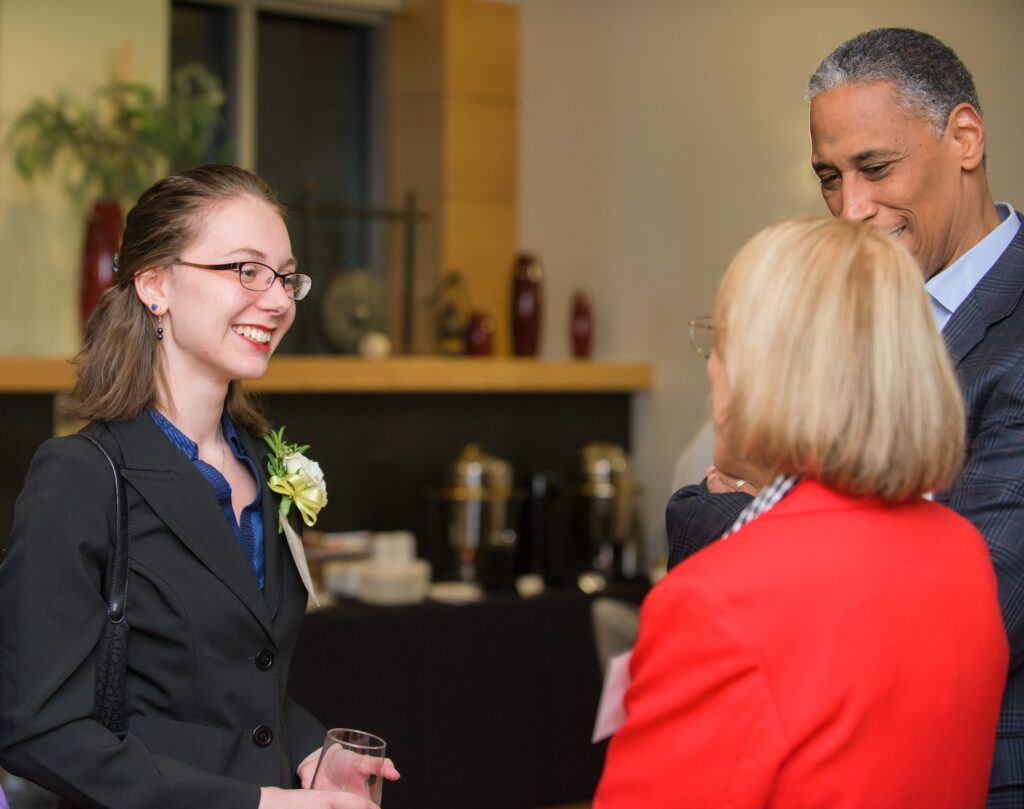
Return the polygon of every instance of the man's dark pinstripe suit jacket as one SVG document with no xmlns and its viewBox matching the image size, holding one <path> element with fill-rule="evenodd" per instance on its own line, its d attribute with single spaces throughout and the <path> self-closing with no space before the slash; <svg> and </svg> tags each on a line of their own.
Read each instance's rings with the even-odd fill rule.
<svg viewBox="0 0 1024 809">
<path fill-rule="evenodd" d="M 1006 250 L 948 321 L 942 332 L 966 400 L 968 458 L 965 467 L 951 488 L 935 497 L 973 522 L 987 541 L 998 577 L 1000 603 L 1011 649 L 1010 670 L 1000 717 L 991 786 L 1024 785 L 1024 527 L 1024 225 Z M 669 501 L 666 517 L 670 567 L 705 546 L 726 531 L 751 498 L 743 493 L 709 494 L 702 483 L 679 489 Z"/>
</svg>

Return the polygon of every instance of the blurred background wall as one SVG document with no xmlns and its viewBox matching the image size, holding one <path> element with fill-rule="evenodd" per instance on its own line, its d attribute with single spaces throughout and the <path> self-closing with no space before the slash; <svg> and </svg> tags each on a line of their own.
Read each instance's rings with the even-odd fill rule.
<svg viewBox="0 0 1024 809">
<path fill-rule="evenodd" d="M 161 90 L 167 84 L 170 4 L 161 0 L 0 0 L 0 131 L 5 132 L 13 117 L 38 96 L 50 97 L 62 90 L 83 98 L 114 75 L 121 79 L 146 82 Z M 75 206 L 59 180 L 47 178 L 28 186 L 14 171 L 8 150 L 0 151 L 0 264 L 4 284 L 0 299 L 0 354 L 69 356 L 77 351 L 79 340 L 78 265 L 82 247 L 82 224 L 86 209 Z"/>
<path fill-rule="evenodd" d="M 1017 0 L 979 0 L 969 5 L 953 0 L 865 0 L 859 3 L 739 0 L 708 2 L 673 0 L 521 0 L 519 230 L 521 247 L 537 250 L 547 266 L 544 357 L 567 356 L 566 318 L 573 288 L 590 288 L 595 300 L 595 355 L 609 359 L 647 359 L 655 364 L 655 391 L 634 400 L 633 448 L 646 489 L 647 532 L 657 547 L 675 459 L 709 412 L 704 363 L 688 349 L 687 319 L 710 313 L 716 284 L 734 252 L 760 228 L 780 218 L 801 214 L 826 215 L 809 162 L 806 81 L 821 59 L 843 40 L 876 26 L 906 26 L 932 33 L 952 46 L 974 75 L 984 109 L 988 138 L 988 172 L 994 195 L 1024 210 L 1024 156 L 1019 149 L 1024 127 L 1019 78 L 1024 74 L 1024 4 Z"/>
</svg>

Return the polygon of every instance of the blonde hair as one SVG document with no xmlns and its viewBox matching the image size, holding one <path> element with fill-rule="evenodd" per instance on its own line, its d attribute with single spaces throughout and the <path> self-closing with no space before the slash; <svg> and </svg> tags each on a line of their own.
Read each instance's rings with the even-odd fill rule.
<svg viewBox="0 0 1024 809">
<path fill-rule="evenodd" d="M 838 491 L 857 496 L 876 495 L 894 503 L 949 485 L 963 460 L 965 423 L 961 394 L 927 300 L 921 270 L 907 250 L 889 236 L 867 224 L 837 219 L 789 220 L 763 230 L 739 251 L 720 284 L 714 308 L 715 347 L 732 391 L 725 413 L 725 440 L 729 452 L 774 474 L 797 474 L 813 478 Z"/>
</svg>

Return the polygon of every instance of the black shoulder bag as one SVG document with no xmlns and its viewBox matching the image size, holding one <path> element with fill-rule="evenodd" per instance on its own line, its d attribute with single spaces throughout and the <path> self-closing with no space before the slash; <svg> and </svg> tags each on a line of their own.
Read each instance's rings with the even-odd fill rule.
<svg viewBox="0 0 1024 809">
<path fill-rule="evenodd" d="M 129 627 L 126 617 L 127 585 L 130 544 L 130 534 L 127 503 L 119 464 L 98 440 L 88 434 L 76 433 L 78 437 L 89 441 L 103 454 L 112 469 L 115 485 L 115 500 L 117 519 L 112 551 L 107 564 L 107 578 L 109 585 L 107 596 L 107 619 L 96 650 L 97 654 L 95 689 L 95 710 L 97 720 L 112 732 L 123 730 L 125 707 L 125 680 Z M 57 805 L 57 809 L 77 809 L 69 800 L 62 798 Z"/>
<path fill-rule="evenodd" d="M 107 619 L 97 649 L 95 693 L 96 714 L 98 721 L 114 733 L 123 730 L 125 707 L 125 680 L 129 626 L 126 617 L 127 586 L 130 551 L 130 532 L 127 501 L 119 464 L 99 441 L 88 434 L 78 433 L 79 437 L 89 441 L 103 454 L 112 469 L 115 485 L 115 500 L 117 520 L 112 553 L 108 561 L 107 574 L 109 585 L 107 596 Z"/>
</svg>

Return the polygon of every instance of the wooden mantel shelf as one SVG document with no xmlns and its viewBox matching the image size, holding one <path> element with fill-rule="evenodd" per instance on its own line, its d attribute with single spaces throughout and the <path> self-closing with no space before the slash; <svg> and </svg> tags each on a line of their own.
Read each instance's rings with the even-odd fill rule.
<svg viewBox="0 0 1024 809">
<path fill-rule="evenodd" d="M 505 358 L 451 358 L 420 356 L 371 361 L 348 357 L 284 355 L 273 359 L 265 377 L 248 385 L 254 390 L 269 393 L 610 393 L 646 391 L 652 387 L 653 375 L 650 364 L 639 362 L 553 361 Z M 61 393 L 71 389 L 75 370 L 65 359 L 51 357 L 0 357 L 0 394 L 24 393 Z"/>
</svg>

